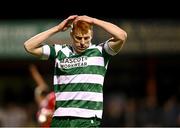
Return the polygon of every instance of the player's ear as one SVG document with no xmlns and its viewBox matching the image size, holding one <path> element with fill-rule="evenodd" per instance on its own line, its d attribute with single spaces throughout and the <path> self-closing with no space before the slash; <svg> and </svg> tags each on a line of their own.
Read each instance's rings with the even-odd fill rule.
<svg viewBox="0 0 180 128">
<path fill-rule="evenodd" d="M 73 31 L 71 29 L 70 32 L 71 37 L 73 37 Z"/>
<path fill-rule="evenodd" d="M 93 30 L 91 30 L 91 35 L 93 38 Z"/>
<path fill-rule="evenodd" d="M 93 37 L 93 31 L 91 29 L 91 36 L 90 39 L 91 37 L 90 41 Z"/>
</svg>

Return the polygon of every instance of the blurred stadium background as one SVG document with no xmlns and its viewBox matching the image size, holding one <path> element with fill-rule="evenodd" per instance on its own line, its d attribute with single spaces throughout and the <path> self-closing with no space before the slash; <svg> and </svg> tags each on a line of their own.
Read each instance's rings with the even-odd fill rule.
<svg viewBox="0 0 180 128">
<path fill-rule="evenodd" d="M 29 64 L 35 64 L 38 68 L 50 87 L 52 87 L 53 67 L 53 62 L 49 61 L 42 61 L 26 53 L 23 47 L 23 43 L 28 39 L 38 33 L 52 27 L 71 14 L 85 14 L 106 20 L 116 24 L 128 32 L 128 38 L 126 43 L 120 53 L 111 60 L 105 80 L 104 89 L 104 112 L 102 126 L 117 126 L 121 127 L 128 126 L 180 126 L 180 66 L 180 23 L 177 13 L 179 9 L 171 7 L 172 3 L 160 7 L 153 2 L 142 3 L 145 5 L 140 7 L 139 3 L 130 3 L 135 5 L 131 7 L 132 11 L 127 11 L 128 1 L 120 6 L 112 1 L 111 2 L 105 1 L 102 8 L 99 9 L 102 3 L 89 3 L 82 6 L 73 7 L 78 1 L 73 1 L 65 6 L 47 2 L 43 7 L 35 6 L 33 2 L 26 2 L 29 6 L 11 6 L 13 11 L 9 11 L 4 14 L 4 10 L 0 8 L 0 84 L 0 126 L 38 126 L 36 119 L 37 106 L 34 100 L 34 90 L 36 85 L 29 72 Z M 93 42 L 98 43 L 107 39 L 109 35 L 95 26 Z M 49 43 L 61 41 L 67 43 L 69 37 L 67 32 L 55 35 L 48 41 Z M 115 7 L 109 11 L 107 5 Z M 168 10 L 164 9 L 168 6 Z M 71 9 L 68 8 L 69 4 Z"/>
</svg>

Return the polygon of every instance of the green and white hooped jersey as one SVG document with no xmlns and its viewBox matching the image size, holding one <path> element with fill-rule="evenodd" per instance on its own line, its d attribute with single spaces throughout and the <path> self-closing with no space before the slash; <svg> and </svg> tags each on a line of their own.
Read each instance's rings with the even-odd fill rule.
<svg viewBox="0 0 180 128">
<path fill-rule="evenodd" d="M 56 102 L 55 111 L 53 116 L 66 116 L 81 117 L 86 118 L 95 117 L 102 118 L 103 102 L 103 84 L 105 75 L 107 68 L 108 63 L 111 56 L 117 54 L 109 47 L 107 41 L 103 44 L 99 45 L 92 45 L 81 54 L 76 54 L 73 50 L 71 46 L 65 45 L 53 45 L 55 46 L 45 45 L 43 47 L 43 59 L 51 59 L 55 60 L 54 79 L 54 89 L 56 97 Z"/>
</svg>

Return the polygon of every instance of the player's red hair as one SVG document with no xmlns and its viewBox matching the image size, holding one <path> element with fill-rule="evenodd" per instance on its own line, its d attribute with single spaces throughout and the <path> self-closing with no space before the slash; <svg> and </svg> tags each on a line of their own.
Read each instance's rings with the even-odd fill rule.
<svg viewBox="0 0 180 128">
<path fill-rule="evenodd" d="M 73 34 L 76 30 L 76 32 L 80 32 L 80 33 L 84 34 L 88 33 L 89 30 L 92 30 L 92 25 L 86 22 L 82 21 L 79 21 L 75 24 L 73 24 L 72 30 Z"/>
</svg>

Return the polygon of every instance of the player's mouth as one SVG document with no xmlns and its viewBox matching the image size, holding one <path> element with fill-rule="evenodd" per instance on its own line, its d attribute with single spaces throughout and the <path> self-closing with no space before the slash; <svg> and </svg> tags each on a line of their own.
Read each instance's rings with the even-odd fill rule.
<svg viewBox="0 0 180 128">
<path fill-rule="evenodd" d="M 84 50 L 88 48 L 85 47 L 76 47 L 80 50 Z"/>
</svg>

